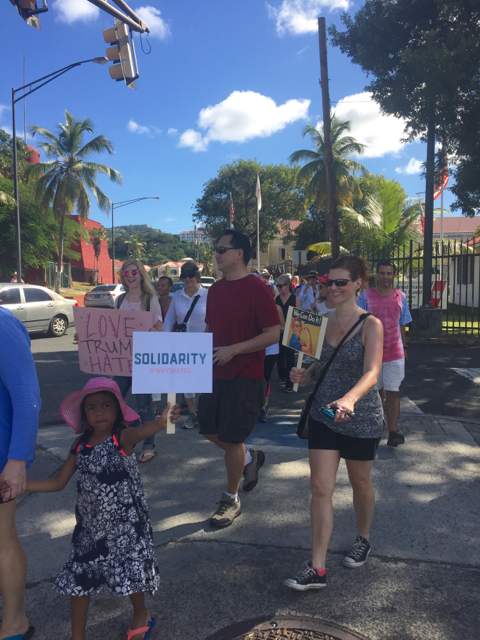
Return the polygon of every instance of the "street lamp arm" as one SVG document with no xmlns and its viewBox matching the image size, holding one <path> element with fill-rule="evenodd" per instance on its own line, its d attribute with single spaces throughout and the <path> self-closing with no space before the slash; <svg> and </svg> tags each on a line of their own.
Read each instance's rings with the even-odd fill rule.
<svg viewBox="0 0 480 640">
<path fill-rule="evenodd" d="M 119 208 L 147 199 L 161 199 L 158 197 L 143 197 L 141 198 L 133 199 L 131 200 L 123 201 L 116 203 L 112 203 L 112 207 Z"/>
<path fill-rule="evenodd" d="M 25 93 L 22 93 L 22 95 L 16 99 L 12 100 L 14 104 L 47 84 L 67 72 L 73 68 L 81 65 L 88 62 L 95 61 L 100 61 L 100 58 L 95 58 L 81 61 L 71 64 L 67 66 L 29 83 L 23 86 L 16 89 L 12 89 L 14 95 L 18 92 L 26 88 L 43 81 L 43 79 L 47 81 Z"/>
</svg>

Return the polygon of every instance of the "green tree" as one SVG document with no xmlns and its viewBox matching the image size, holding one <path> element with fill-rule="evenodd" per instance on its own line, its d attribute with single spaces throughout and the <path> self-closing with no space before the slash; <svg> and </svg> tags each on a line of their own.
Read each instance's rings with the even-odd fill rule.
<svg viewBox="0 0 480 640">
<path fill-rule="evenodd" d="M 335 183 L 337 205 L 351 204 L 354 196 L 361 196 L 361 192 L 355 177 L 356 173 L 368 173 L 365 167 L 358 162 L 351 159 L 351 155 L 361 155 L 367 147 L 344 133 L 350 132 L 350 122 L 340 120 L 334 113 L 331 120 L 331 130 Z M 323 211 L 325 218 L 329 209 L 325 155 L 325 149 L 323 125 L 319 130 L 307 123 L 303 131 L 303 136 L 309 136 L 314 150 L 305 149 L 294 152 L 289 157 L 289 163 L 306 162 L 299 172 L 297 178 L 300 184 L 305 185 L 305 195 L 307 203 L 314 203 L 319 211 Z M 329 229 L 328 218 L 326 224 L 327 234 Z"/>
<path fill-rule="evenodd" d="M 427 141 L 426 183 L 426 216 L 431 217 L 433 209 L 434 154 L 435 139 L 441 143 L 441 153 L 455 153 L 458 163 L 456 172 L 457 184 L 452 188 L 458 199 L 452 208 L 463 207 L 466 213 L 473 216 L 480 203 L 480 189 L 477 176 L 480 162 L 480 55 L 479 40 L 480 6 L 478 2 L 449 0 L 398 0 L 392 3 L 381 0 L 367 0 L 353 18 L 345 13 L 342 18 L 346 31 L 340 32 L 333 26 L 329 29 L 333 44 L 337 46 L 367 73 L 373 76 L 373 80 L 366 86 L 385 113 L 405 118 L 407 139 L 412 140 L 418 136 Z"/>
<path fill-rule="evenodd" d="M 143 256 L 145 252 L 145 243 L 142 238 L 135 234 L 131 239 L 123 241 L 125 245 L 126 243 L 128 247 L 128 253 L 131 258 L 139 260 L 142 260 Z"/>
<path fill-rule="evenodd" d="M 37 268 L 46 266 L 56 253 L 58 245 L 59 225 L 50 207 L 46 213 L 42 212 L 39 203 L 35 198 L 33 186 L 19 183 L 19 194 L 21 223 L 22 261 L 24 268 L 32 267 Z M 10 196 L 10 200 L 4 203 L 0 202 L 0 236 L 2 240 L 0 244 L 0 271 L 3 276 L 0 280 L 9 279 L 16 268 L 16 207 L 12 196 L 13 192 L 13 181 L 0 176 L 0 190 Z M 79 258 L 79 254 L 68 247 L 83 235 L 79 223 L 68 218 L 65 222 L 65 232 L 66 244 L 65 257 L 70 259 Z"/>
<path fill-rule="evenodd" d="M 278 224 L 285 220 L 305 218 L 303 188 L 297 182 L 298 167 L 291 167 L 284 165 L 262 165 L 254 160 L 237 160 L 231 164 L 222 166 L 216 177 L 209 180 L 204 186 L 203 196 L 195 201 L 193 218 L 215 238 L 219 237 L 224 229 L 229 227 L 230 219 L 230 192 L 234 203 L 234 228 L 246 234 L 255 243 L 257 232 L 257 201 L 255 195 L 257 171 L 260 177 L 262 193 L 262 208 L 260 212 L 260 242 L 261 250 L 265 250 L 272 241 L 279 235 Z"/>
<path fill-rule="evenodd" d="M 104 227 L 97 228 L 93 228 L 89 230 L 89 238 L 92 244 L 94 251 L 95 258 L 97 262 L 97 271 L 98 269 L 98 261 L 101 254 L 101 249 L 102 241 L 106 239 L 107 235 L 106 231 Z"/>
<path fill-rule="evenodd" d="M 105 136 L 99 135 L 84 144 L 85 133 L 94 133 L 91 119 L 78 120 L 65 110 L 65 124 L 58 123 L 58 131 L 57 136 L 42 127 L 30 126 L 32 134 L 40 134 L 46 140 L 39 145 L 51 160 L 33 165 L 29 168 L 29 181 L 36 181 L 35 194 L 40 199 L 42 210 L 47 211 L 51 203 L 53 212 L 60 225 L 58 253 L 58 265 L 54 290 L 59 291 L 60 287 L 64 248 L 64 232 L 65 218 L 76 210 L 83 221 L 89 215 L 91 206 L 89 192 L 93 193 L 100 209 L 108 214 L 111 202 L 97 185 L 96 180 L 99 174 L 106 174 L 112 182 L 121 184 L 122 180 L 119 172 L 104 165 L 87 161 L 91 154 L 107 151 L 110 155 L 113 151 L 113 145 Z"/>
<path fill-rule="evenodd" d="M 169 266 L 166 266 L 163 271 L 163 273 L 162 275 L 167 277 L 171 277 L 171 270 Z"/>
</svg>

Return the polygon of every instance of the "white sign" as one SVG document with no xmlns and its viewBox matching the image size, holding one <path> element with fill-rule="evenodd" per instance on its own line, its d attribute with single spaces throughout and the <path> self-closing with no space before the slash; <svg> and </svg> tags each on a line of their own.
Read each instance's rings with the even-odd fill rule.
<svg viewBox="0 0 480 640">
<path fill-rule="evenodd" d="M 138 332 L 133 332 L 132 372 L 132 393 L 212 393 L 213 363 L 213 338 L 211 333 Z"/>
</svg>

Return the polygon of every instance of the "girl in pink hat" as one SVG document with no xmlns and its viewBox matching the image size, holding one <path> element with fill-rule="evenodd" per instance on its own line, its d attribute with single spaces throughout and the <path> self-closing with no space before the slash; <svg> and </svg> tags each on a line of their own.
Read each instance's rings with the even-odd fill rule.
<svg viewBox="0 0 480 640">
<path fill-rule="evenodd" d="M 67 460 L 54 477 L 27 482 L 26 492 L 55 492 L 63 489 L 76 471 L 78 495 L 76 510 L 76 524 L 73 535 L 70 557 L 55 581 L 54 588 L 58 593 L 70 595 L 72 634 L 73 640 L 85 640 L 86 624 L 90 595 L 110 591 L 122 596 L 129 596 L 133 606 L 133 618 L 126 640 L 147 640 L 156 621 L 145 606 L 144 592 L 155 593 L 159 584 L 158 564 L 154 552 L 151 523 L 133 449 L 136 444 L 166 427 L 169 404 L 164 410 L 161 416 L 136 428 L 126 426 L 138 419 L 138 415 L 126 404 L 116 383 L 108 378 L 98 377 L 90 380 L 83 390 L 72 394 L 63 401 L 60 409 L 63 417 L 79 436 L 74 442 Z M 176 405 L 170 410 L 170 419 L 174 424 L 179 420 L 180 408 Z"/>
</svg>

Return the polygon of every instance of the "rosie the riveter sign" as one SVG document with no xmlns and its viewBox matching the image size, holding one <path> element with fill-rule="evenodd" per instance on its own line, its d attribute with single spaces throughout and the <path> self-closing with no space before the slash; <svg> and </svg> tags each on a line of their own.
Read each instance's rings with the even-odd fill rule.
<svg viewBox="0 0 480 640">
<path fill-rule="evenodd" d="M 133 340 L 133 360 L 132 393 L 212 393 L 213 363 L 213 341 L 211 333 L 175 333 L 157 332 L 143 333 L 135 332 Z"/>
<path fill-rule="evenodd" d="M 136 312 L 115 310 L 74 307 L 75 326 L 78 336 L 79 358 L 80 370 L 87 373 L 107 376 L 111 375 L 132 376 L 132 344 L 133 332 L 148 332 L 152 324 L 152 316 L 150 312 Z"/>
</svg>

